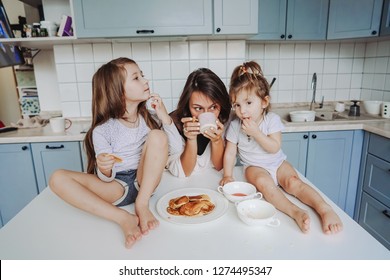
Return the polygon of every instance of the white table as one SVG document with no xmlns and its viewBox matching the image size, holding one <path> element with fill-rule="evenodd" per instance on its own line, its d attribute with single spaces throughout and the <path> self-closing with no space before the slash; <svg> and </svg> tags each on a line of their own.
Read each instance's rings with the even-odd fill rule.
<svg viewBox="0 0 390 280">
<path fill-rule="evenodd" d="M 325 198 L 334 208 L 344 223 L 344 231 L 335 235 L 326 235 L 322 232 L 318 216 L 310 209 L 292 197 L 287 197 L 309 211 L 311 218 L 311 231 L 307 234 L 303 234 L 291 218 L 280 212 L 276 215 L 282 224 L 278 227 L 249 227 L 238 218 L 234 204 L 230 202 L 226 214 L 213 221 L 196 225 L 178 225 L 160 219 L 160 226 L 145 236 L 129 250 L 124 247 L 123 234 L 119 226 L 113 223 L 86 213 L 69 205 L 56 196 L 50 189 L 46 189 L 0 230 L 0 259 L 92 259 L 127 259 L 154 259 L 167 260 L 178 259 L 193 260 L 216 259 L 224 260 L 245 259 L 267 259 L 271 260 L 286 259 L 315 259 L 319 260 L 334 259 L 390 259 L 390 252 L 332 202 Z M 180 188 L 208 188 L 216 190 L 221 176 L 218 172 L 211 170 L 183 179 L 174 178 L 166 171 L 155 194 L 150 201 L 150 207 L 158 218 L 155 206 L 159 198 L 170 191 Z M 242 169 L 236 166 L 235 173 L 236 180 L 242 179 Z M 133 211 L 133 205 L 124 208 Z"/>
</svg>

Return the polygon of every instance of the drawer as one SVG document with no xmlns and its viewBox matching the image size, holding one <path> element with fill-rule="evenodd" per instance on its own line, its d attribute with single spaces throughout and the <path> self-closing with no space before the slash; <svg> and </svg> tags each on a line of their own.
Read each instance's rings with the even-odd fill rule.
<svg viewBox="0 0 390 280">
<path fill-rule="evenodd" d="M 364 228 L 374 237 L 387 248 L 390 249 L 390 208 L 385 206 L 367 194 L 363 192 L 361 205 L 360 209 L 359 220 L 359 224 Z"/>
<path fill-rule="evenodd" d="M 368 154 L 367 157 L 366 165 L 363 184 L 363 190 L 370 194 L 372 196 L 377 199 L 382 203 L 390 207 L 390 163 Z"/>
<path fill-rule="evenodd" d="M 389 162 L 390 162 L 390 139 L 374 134 L 370 134 L 369 146 L 368 151 L 369 153 L 374 155 Z"/>
</svg>

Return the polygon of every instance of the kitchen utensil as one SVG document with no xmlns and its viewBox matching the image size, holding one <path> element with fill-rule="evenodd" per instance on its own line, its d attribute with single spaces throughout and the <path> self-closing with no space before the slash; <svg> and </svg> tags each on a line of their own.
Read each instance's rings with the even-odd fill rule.
<svg viewBox="0 0 390 280">
<path fill-rule="evenodd" d="M 240 202 L 236 202 L 236 207 L 239 218 L 245 223 L 251 226 L 262 226 L 266 225 L 276 227 L 280 225 L 280 219 L 275 218 L 276 212 L 276 208 L 271 204 L 263 200 L 257 199 L 251 199 L 249 200 L 245 200 Z"/>
<path fill-rule="evenodd" d="M 225 196 L 228 200 L 232 202 L 236 202 L 243 201 L 243 200 L 255 198 L 255 197 L 262 198 L 262 193 L 258 192 L 255 186 L 249 183 L 245 182 L 238 181 L 234 181 L 226 184 L 224 186 L 220 186 L 218 187 L 218 191 Z"/>
<path fill-rule="evenodd" d="M 382 107 L 382 109 L 381 116 L 385 118 L 390 118 L 390 102 L 383 102 Z"/>
<path fill-rule="evenodd" d="M 374 115 L 379 115 L 381 110 L 380 111 L 381 107 L 382 101 L 363 101 L 363 106 L 366 112 L 366 113 Z"/>
<path fill-rule="evenodd" d="M 339 112 L 344 112 L 345 110 L 345 104 L 342 102 L 337 102 L 335 106 L 335 111 L 341 113 Z"/>
<path fill-rule="evenodd" d="M 350 110 L 348 115 L 351 116 L 360 116 L 360 106 L 356 104 L 361 101 L 358 100 L 351 100 L 352 103 L 353 101 L 353 105 L 350 106 Z"/>
<path fill-rule="evenodd" d="M 274 77 L 271 82 L 269 88 L 271 89 L 276 80 L 276 78 Z"/>
</svg>

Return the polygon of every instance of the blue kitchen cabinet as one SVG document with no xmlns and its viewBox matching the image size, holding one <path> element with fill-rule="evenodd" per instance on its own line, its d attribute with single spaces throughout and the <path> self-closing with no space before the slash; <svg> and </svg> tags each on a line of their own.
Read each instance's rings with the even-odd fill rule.
<svg viewBox="0 0 390 280">
<path fill-rule="evenodd" d="M 282 146 L 283 150 L 287 156 L 287 160 L 299 171 L 324 193 L 328 197 L 349 215 L 353 218 L 358 184 L 358 178 L 363 138 L 363 132 L 359 130 L 354 131 L 328 131 L 316 132 L 294 133 L 283 133 L 283 142 Z"/>
<path fill-rule="evenodd" d="M 103 38 L 153 36 L 206 35 L 211 35 L 213 30 L 212 13 L 212 0 L 201 0 L 197 1 L 189 0 L 150 0 L 146 1 L 140 0 L 114 0 L 110 1 L 102 0 L 73 0 L 73 7 L 77 38 Z"/>
<path fill-rule="evenodd" d="M 356 209 L 355 220 L 373 236 L 390 250 L 390 139 L 371 133 L 366 132 L 363 148 L 363 159 L 361 164 L 361 168 L 358 192 L 356 200 Z"/>
<path fill-rule="evenodd" d="M 214 0 L 214 34 L 258 34 L 258 0 Z"/>
<path fill-rule="evenodd" d="M 250 40 L 326 40 L 328 12 L 329 0 L 259 0 L 258 21 L 258 34 L 250 38 Z"/>
<path fill-rule="evenodd" d="M 379 34 L 379 30 L 382 10 L 383 0 L 330 0 L 329 12 L 328 27 L 327 39 L 341 39 L 367 37 L 377 37 Z"/>
<path fill-rule="evenodd" d="M 82 172 L 82 163 L 81 159 L 80 146 L 79 142 L 47 142 L 43 143 L 33 143 L 31 144 L 34 161 L 36 175 L 38 187 L 39 192 L 42 192 L 48 185 L 50 177 L 55 170 L 60 169 L 64 169 Z"/>
<path fill-rule="evenodd" d="M 20 143 L 18 144 L 0 144 L 0 208 L 2 224 L 5 225 L 10 220 L 34 198 L 38 193 L 37 183 L 36 181 L 35 172 L 30 144 L 26 143 Z"/>
<path fill-rule="evenodd" d="M 382 15 L 381 19 L 380 34 L 378 35 L 382 36 L 385 36 L 390 35 L 390 0 L 384 0 Z"/>
<path fill-rule="evenodd" d="M 87 157 L 84 146 L 84 142 L 82 141 L 80 141 L 79 144 L 80 146 L 81 156 L 83 172 L 87 172 L 87 166 L 88 162 L 87 161 Z"/>
</svg>

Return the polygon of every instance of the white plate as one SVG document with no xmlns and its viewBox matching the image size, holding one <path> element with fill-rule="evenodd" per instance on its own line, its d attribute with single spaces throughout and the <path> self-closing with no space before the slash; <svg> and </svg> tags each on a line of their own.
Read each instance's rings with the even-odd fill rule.
<svg viewBox="0 0 390 280">
<path fill-rule="evenodd" d="M 165 220 L 173 223 L 180 224 L 198 224 L 212 221 L 220 217 L 225 214 L 228 208 L 228 200 L 217 192 L 209 189 L 195 188 L 186 188 L 182 189 L 175 190 L 166 194 L 157 201 L 156 207 L 158 214 Z M 170 200 L 174 198 L 186 195 L 189 196 L 199 195 L 201 194 L 206 194 L 210 197 L 211 201 L 215 206 L 214 210 L 210 213 L 206 215 L 202 216 L 193 217 L 185 216 L 177 216 L 169 214 L 166 209 L 167 209 Z"/>
</svg>

